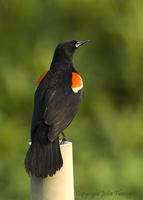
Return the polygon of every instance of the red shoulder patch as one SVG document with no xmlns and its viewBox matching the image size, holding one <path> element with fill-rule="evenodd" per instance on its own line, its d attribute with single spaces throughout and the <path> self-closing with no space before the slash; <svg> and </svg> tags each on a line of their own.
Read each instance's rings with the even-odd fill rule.
<svg viewBox="0 0 143 200">
<path fill-rule="evenodd" d="M 38 81 L 37 80 L 36 87 L 38 87 L 40 83 L 47 73 L 46 71 L 44 74 L 42 74 Z"/>
<path fill-rule="evenodd" d="M 72 88 L 73 92 L 78 93 L 79 90 L 82 89 L 83 85 L 83 83 L 82 79 L 80 75 L 74 72 L 72 72 Z"/>
</svg>

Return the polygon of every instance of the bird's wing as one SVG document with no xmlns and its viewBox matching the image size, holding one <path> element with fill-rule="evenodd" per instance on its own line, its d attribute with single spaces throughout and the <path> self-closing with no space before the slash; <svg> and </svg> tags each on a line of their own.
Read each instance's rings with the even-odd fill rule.
<svg viewBox="0 0 143 200">
<path fill-rule="evenodd" d="M 81 92 L 81 94 L 80 96 L 76 94 L 74 94 L 70 89 L 70 92 L 66 94 L 62 93 L 62 91 L 56 91 L 53 98 L 53 102 L 51 99 L 51 101 L 47 106 L 45 110 L 44 115 L 45 123 L 50 126 L 48 136 L 51 141 L 54 141 L 55 138 L 68 126 L 74 117 L 77 111 L 83 96 Z"/>
<path fill-rule="evenodd" d="M 39 124 L 41 120 L 44 120 L 45 122 L 49 127 L 49 129 L 48 136 L 51 141 L 54 141 L 57 136 L 67 127 L 74 117 L 77 111 L 81 101 L 83 97 L 83 92 L 82 90 L 80 91 L 76 94 L 72 91 L 71 86 L 72 85 L 71 80 L 70 82 L 72 76 L 67 74 L 67 78 L 64 83 L 61 76 L 60 78 L 58 77 L 54 79 L 54 83 L 49 82 L 47 85 L 48 77 L 49 75 L 49 81 L 51 76 L 52 76 L 49 71 L 46 76 L 43 78 L 42 82 L 37 89 L 35 93 L 34 108 L 31 131 L 33 135 L 35 127 Z M 58 79 L 58 84 L 56 84 L 56 79 L 57 81 Z"/>
</svg>

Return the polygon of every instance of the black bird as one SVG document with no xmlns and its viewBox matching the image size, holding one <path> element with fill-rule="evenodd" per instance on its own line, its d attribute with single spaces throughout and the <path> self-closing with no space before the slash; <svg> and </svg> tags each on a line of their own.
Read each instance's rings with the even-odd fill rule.
<svg viewBox="0 0 143 200">
<path fill-rule="evenodd" d="M 82 78 L 81 77 L 74 67 L 72 61 L 73 55 L 76 49 L 88 41 L 89 40 L 78 41 L 80 40 L 72 40 L 70 41 L 66 41 L 58 45 L 55 51 L 51 65 L 49 71 L 44 73 L 40 78 L 36 84 L 37 88 L 35 92 L 34 101 L 34 108 L 32 120 L 31 131 L 31 145 L 27 153 L 25 160 L 25 167 L 27 172 L 36 177 L 43 177 L 52 176 L 63 166 L 63 162 L 60 150 L 59 141 L 59 135 L 70 124 L 78 110 L 84 94 Z M 63 140 L 67 140 L 63 133 Z"/>
</svg>

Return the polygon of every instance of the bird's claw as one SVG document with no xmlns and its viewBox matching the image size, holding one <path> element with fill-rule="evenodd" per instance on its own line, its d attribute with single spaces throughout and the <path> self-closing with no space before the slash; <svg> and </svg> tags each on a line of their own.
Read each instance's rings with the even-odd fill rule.
<svg viewBox="0 0 143 200">
<path fill-rule="evenodd" d="M 63 139 L 60 144 L 67 144 L 68 143 L 68 139 L 67 138 L 64 134 L 65 133 L 61 133 L 63 134 Z"/>
</svg>

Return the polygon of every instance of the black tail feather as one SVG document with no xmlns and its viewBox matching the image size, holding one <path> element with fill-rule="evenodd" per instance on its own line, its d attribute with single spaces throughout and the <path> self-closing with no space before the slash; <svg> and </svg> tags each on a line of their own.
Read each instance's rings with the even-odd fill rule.
<svg viewBox="0 0 143 200">
<path fill-rule="evenodd" d="M 62 167 L 63 163 L 63 162 L 60 150 L 59 141 L 59 137 L 51 143 L 48 139 L 48 142 L 44 145 L 42 145 L 38 140 L 34 140 L 34 141 L 31 145 L 27 153 L 25 160 L 25 166 L 27 173 L 29 173 L 33 176 L 39 177 L 43 177 L 44 178 L 48 176 L 52 176 Z"/>
</svg>

